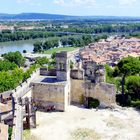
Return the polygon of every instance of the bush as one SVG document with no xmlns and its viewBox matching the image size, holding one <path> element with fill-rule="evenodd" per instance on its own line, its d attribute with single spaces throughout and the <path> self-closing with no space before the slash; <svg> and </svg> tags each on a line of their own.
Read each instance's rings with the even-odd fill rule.
<svg viewBox="0 0 140 140">
<path fill-rule="evenodd" d="M 23 53 L 27 53 L 27 51 L 25 50 L 23 50 Z"/>
<path fill-rule="evenodd" d="M 74 65 L 73 61 L 70 60 L 70 69 L 73 69 Z"/>
<path fill-rule="evenodd" d="M 129 93 L 133 94 L 137 94 L 137 97 L 135 98 L 140 98 L 140 77 L 138 76 L 130 76 L 128 77 L 127 77 L 126 81 L 126 85 L 128 92 Z"/>
<path fill-rule="evenodd" d="M 107 76 L 109 77 L 113 77 L 113 72 L 114 72 L 112 68 L 108 65 L 105 65 L 106 73 Z"/>
<path fill-rule="evenodd" d="M 49 63 L 49 59 L 47 57 L 43 57 L 41 58 L 37 58 L 35 62 L 35 63 L 40 65 L 41 66 L 42 66 Z"/>
<path fill-rule="evenodd" d="M 10 62 L 6 60 L 2 61 L 1 59 L 0 61 L 0 71 L 4 71 L 15 70 L 13 69 L 17 68 L 17 66 L 14 62 Z"/>
<path fill-rule="evenodd" d="M 89 108 L 95 108 L 99 107 L 100 103 L 98 99 L 91 99 L 93 100 L 89 101 Z"/>
<path fill-rule="evenodd" d="M 0 72 L 0 92 L 8 91 L 9 90 L 13 89 L 18 86 L 21 81 L 22 83 L 23 77 L 23 70 L 18 68 L 14 70 L 9 72 L 7 71 L 8 72 L 4 71 Z"/>
<path fill-rule="evenodd" d="M 131 106 L 134 107 L 138 109 L 140 109 L 140 100 L 136 100 L 138 101 L 131 101 Z"/>
<path fill-rule="evenodd" d="M 84 95 L 81 95 L 80 98 L 80 104 L 84 104 L 85 99 L 84 101 Z"/>
<path fill-rule="evenodd" d="M 8 140 L 11 140 L 12 133 L 13 129 L 14 128 L 10 127 L 9 126 L 8 133 L 9 137 L 8 135 Z"/>
<path fill-rule="evenodd" d="M 130 106 L 131 104 L 131 96 L 127 94 L 124 95 L 124 99 L 123 100 L 123 95 L 122 94 L 118 94 L 117 96 L 116 94 L 116 101 L 118 105 L 125 106 Z"/>
<path fill-rule="evenodd" d="M 40 66 L 33 64 L 35 65 L 33 65 L 24 73 L 23 78 L 23 82 L 29 78 L 33 72 L 34 71 Z"/>
<path fill-rule="evenodd" d="M 3 54 L 4 59 L 9 61 L 9 62 L 13 63 L 13 62 L 19 66 L 19 67 L 24 65 L 25 61 L 25 59 L 20 52 L 16 51 L 17 52 L 10 52 L 6 54 Z"/>
</svg>

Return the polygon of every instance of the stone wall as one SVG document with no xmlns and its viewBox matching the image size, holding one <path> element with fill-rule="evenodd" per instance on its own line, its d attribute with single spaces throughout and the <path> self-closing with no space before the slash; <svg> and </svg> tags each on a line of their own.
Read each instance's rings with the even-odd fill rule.
<svg viewBox="0 0 140 140">
<path fill-rule="evenodd" d="M 93 84 L 91 84 L 91 88 L 89 92 L 89 96 L 99 100 L 100 102 L 100 106 L 105 107 L 110 107 L 116 105 L 116 89 L 115 85 L 106 83 L 99 83 L 95 85 Z"/>
<path fill-rule="evenodd" d="M 82 79 L 80 80 L 84 79 L 84 71 L 82 70 L 71 70 L 70 75 L 71 78 L 74 79 Z"/>
<path fill-rule="evenodd" d="M 33 98 L 35 101 L 36 105 L 42 107 L 46 107 L 50 105 L 52 106 L 53 105 L 55 106 L 56 110 L 60 110 L 64 111 L 65 109 L 65 96 L 68 96 L 66 95 L 65 94 L 65 84 L 50 84 L 46 83 L 48 84 L 38 83 L 34 83 L 33 92 Z"/>
<path fill-rule="evenodd" d="M 72 85 L 71 92 L 71 101 L 74 103 L 81 103 L 82 97 L 82 96 L 91 97 L 99 100 L 100 102 L 100 106 L 103 107 L 110 107 L 116 105 L 116 89 L 114 85 L 106 83 L 100 83 L 96 84 L 89 82 L 85 84 L 86 83 L 82 80 L 71 79 L 71 87 Z"/>
<path fill-rule="evenodd" d="M 71 91 L 71 102 L 74 103 L 81 103 L 81 99 L 82 95 L 86 94 L 85 93 L 84 86 L 84 81 L 82 80 L 71 79 L 71 88 L 72 86 Z"/>
<path fill-rule="evenodd" d="M 40 75 L 49 76 L 56 76 L 56 69 L 49 70 L 46 68 L 40 68 Z"/>
<path fill-rule="evenodd" d="M 17 88 L 12 91 L 13 93 L 14 98 L 16 98 L 23 97 L 30 89 L 31 91 L 31 88 L 32 84 L 31 84 L 34 80 L 36 77 L 40 75 L 40 70 L 38 69 L 34 71 L 33 72 L 30 77 L 31 78 L 29 78 L 24 82 L 17 87 L 15 87 Z"/>
</svg>

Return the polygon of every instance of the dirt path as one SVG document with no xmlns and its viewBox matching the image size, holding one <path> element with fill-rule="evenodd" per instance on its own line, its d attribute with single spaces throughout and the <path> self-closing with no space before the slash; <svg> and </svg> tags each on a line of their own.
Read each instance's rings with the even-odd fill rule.
<svg viewBox="0 0 140 140">
<path fill-rule="evenodd" d="M 90 110 L 76 107 L 74 106 L 70 106 L 67 112 L 44 113 L 38 112 L 37 113 L 37 128 L 32 130 L 31 131 L 31 137 L 28 139 L 41 140 L 93 140 L 139 140 L 140 138 L 140 112 L 138 112 L 133 109 L 129 109 L 121 110 L 123 109 L 118 109 L 115 111 L 107 110 L 100 110 L 96 111 L 95 109 Z"/>
</svg>

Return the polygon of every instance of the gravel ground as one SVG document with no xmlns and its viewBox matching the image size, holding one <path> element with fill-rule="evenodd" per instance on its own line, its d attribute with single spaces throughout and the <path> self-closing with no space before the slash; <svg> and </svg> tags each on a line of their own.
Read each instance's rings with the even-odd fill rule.
<svg viewBox="0 0 140 140">
<path fill-rule="evenodd" d="M 90 110 L 74 106 L 70 106 L 67 112 L 59 112 L 47 113 L 37 112 L 37 128 L 30 131 L 30 137 L 26 138 L 26 140 L 60 140 L 112 140 L 140 140 L 140 111 L 137 111 L 131 108 L 127 109 L 128 108 L 123 109 L 121 108 L 113 110 L 113 111 L 108 109 L 102 110 L 98 110 L 92 109 Z"/>
</svg>

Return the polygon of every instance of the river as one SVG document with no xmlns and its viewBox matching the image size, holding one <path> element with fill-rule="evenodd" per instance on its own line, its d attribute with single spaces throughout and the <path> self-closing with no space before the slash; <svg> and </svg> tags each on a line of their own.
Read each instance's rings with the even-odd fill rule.
<svg viewBox="0 0 140 140">
<path fill-rule="evenodd" d="M 37 41 L 43 41 L 43 39 L 37 39 L 33 40 L 24 40 L 20 41 L 8 42 L 0 43 L 0 55 L 5 53 L 18 51 L 22 53 L 24 49 L 25 50 L 28 52 L 33 52 L 33 48 L 34 48 L 33 44 Z"/>
</svg>

